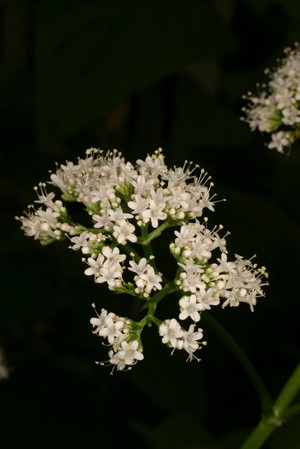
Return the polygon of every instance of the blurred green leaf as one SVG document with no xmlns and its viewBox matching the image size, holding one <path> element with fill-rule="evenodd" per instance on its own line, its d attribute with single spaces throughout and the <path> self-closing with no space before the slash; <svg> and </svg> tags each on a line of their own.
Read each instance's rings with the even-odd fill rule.
<svg viewBox="0 0 300 449">
<path fill-rule="evenodd" d="M 234 40 L 217 14 L 206 1 L 192 0 L 185 4 L 179 1 L 164 0 L 160 2 L 135 2 L 131 0 L 108 2 L 78 0 L 74 2 L 63 0 L 58 3 L 47 0 L 43 0 L 39 12 L 37 30 L 36 61 L 37 65 L 37 121 L 39 142 L 45 148 L 71 135 L 109 111 L 119 102 L 130 95 L 170 74 L 190 62 L 200 59 L 224 56 L 234 48 Z"/>
</svg>

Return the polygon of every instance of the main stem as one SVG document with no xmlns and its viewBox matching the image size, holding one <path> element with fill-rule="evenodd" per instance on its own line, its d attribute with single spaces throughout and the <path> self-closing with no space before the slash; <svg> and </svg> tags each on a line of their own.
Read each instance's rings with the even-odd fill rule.
<svg viewBox="0 0 300 449">
<path fill-rule="evenodd" d="M 203 314 L 204 318 L 209 324 L 215 332 L 219 334 L 224 342 L 235 356 L 245 370 L 249 378 L 257 392 L 260 399 L 262 410 L 262 418 L 240 449 L 260 449 L 265 442 L 277 427 L 281 426 L 283 423 L 300 412 L 300 404 L 289 407 L 291 403 L 300 390 L 300 362 L 297 366 L 278 396 L 274 405 L 259 375 L 249 359 L 229 333 L 223 328 L 224 327 L 208 314 Z"/>
<path fill-rule="evenodd" d="M 279 426 L 290 417 L 294 416 L 296 412 L 300 412 L 299 404 L 289 409 L 288 407 L 300 390 L 300 363 L 298 365 L 279 394 L 272 409 L 272 413 L 268 417 L 263 417 L 259 423 L 242 446 L 240 449 L 259 449 L 277 427 Z"/>
</svg>

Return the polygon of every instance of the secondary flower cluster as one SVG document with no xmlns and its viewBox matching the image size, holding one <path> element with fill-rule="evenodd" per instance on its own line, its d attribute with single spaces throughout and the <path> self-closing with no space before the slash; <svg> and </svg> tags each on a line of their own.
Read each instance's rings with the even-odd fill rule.
<svg viewBox="0 0 300 449">
<path fill-rule="evenodd" d="M 226 234 L 222 236 L 222 225 L 209 230 L 206 217 L 202 218 L 204 209 L 214 210 L 214 197 L 211 193 L 212 183 L 209 176 L 202 170 L 196 175 L 197 166 L 186 162 L 183 167 L 168 168 L 161 149 L 134 164 L 127 162 L 117 150 L 105 153 L 93 148 L 86 151 L 86 158 L 60 165 L 50 176 L 48 184 L 61 190 L 61 198 L 56 201 L 54 192 L 47 192 L 45 183 L 40 183 L 36 189 L 37 199 L 24 216 L 17 217 L 25 234 L 46 244 L 59 240 L 69 239 L 71 249 L 81 251 L 85 265 L 84 275 L 93 277 L 95 283 L 104 284 L 112 291 L 139 298 L 143 317 L 138 321 L 117 315 L 102 308 L 100 313 L 91 319 L 94 333 L 107 340 L 109 363 L 119 370 L 128 369 L 143 357 L 142 332 L 145 326 L 156 325 L 163 343 L 171 348 L 186 351 L 188 360 L 199 359 L 194 353 L 204 345 L 202 328 L 196 327 L 203 311 L 215 306 L 237 306 L 242 302 L 248 303 L 252 311 L 258 297 L 264 296 L 263 288 L 267 274 L 264 267 L 259 268 L 249 260 L 237 256 L 230 262 L 227 257 Z M 172 280 L 167 280 L 160 270 L 162 263 L 153 255 L 152 241 L 160 236 L 167 228 L 174 228 L 174 237 L 167 245 L 177 267 Z M 164 296 L 173 293 L 178 305 L 178 316 L 160 320 L 156 315 L 157 306 Z M 67 202 L 81 203 L 91 222 L 89 227 L 73 221 L 67 208 Z M 178 321 L 190 321 L 187 331 Z"/>
<path fill-rule="evenodd" d="M 278 152 L 283 153 L 289 149 L 291 145 L 300 135 L 300 107 L 300 52 L 299 45 L 296 43 L 293 48 L 289 48 L 285 49 L 285 57 L 279 61 L 277 67 L 271 70 L 266 70 L 269 80 L 267 84 L 259 87 L 259 92 L 256 96 L 249 92 L 244 98 L 248 100 L 248 105 L 243 109 L 244 115 L 241 120 L 248 122 L 252 131 L 257 130 L 265 134 L 270 134 L 270 139 L 267 144 L 268 148 L 277 150 Z"/>
</svg>

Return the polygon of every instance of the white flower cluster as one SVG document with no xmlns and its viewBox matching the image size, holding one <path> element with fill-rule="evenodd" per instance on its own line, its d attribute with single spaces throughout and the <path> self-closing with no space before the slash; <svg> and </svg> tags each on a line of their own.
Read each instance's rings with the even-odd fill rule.
<svg viewBox="0 0 300 449">
<path fill-rule="evenodd" d="M 201 328 L 198 328 L 195 332 L 195 325 L 193 324 L 190 325 L 188 331 L 184 330 L 176 319 L 174 318 L 163 321 L 159 327 L 159 335 L 162 336 L 162 342 L 175 350 L 176 349 L 184 349 L 189 355 L 187 360 L 191 360 L 195 358 L 196 360 L 200 361 L 193 353 L 207 343 L 202 340 L 202 345 L 197 341 L 203 339 L 203 332 Z"/>
<path fill-rule="evenodd" d="M 144 316 L 139 322 L 118 316 L 103 309 L 97 317 L 90 319 L 96 335 L 107 339 L 111 348 L 109 352 L 109 362 L 119 370 L 129 368 L 143 358 L 141 336 L 144 326 L 156 325 L 163 342 L 173 349 L 184 349 L 188 354 L 188 360 L 197 359 L 194 352 L 202 347 L 203 330 L 194 326 L 201 318 L 201 312 L 214 306 L 237 306 L 242 302 L 248 303 L 252 311 L 258 297 L 263 296 L 265 268 L 258 268 L 253 263 L 238 256 L 232 261 L 227 261 L 226 237 L 219 234 L 223 226 L 209 230 L 206 217 L 199 221 L 205 208 L 214 210 L 211 179 L 202 169 L 197 177 L 195 171 L 198 167 L 188 163 L 181 167 L 168 168 L 161 149 L 134 164 L 127 162 L 117 150 L 105 153 L 94 148 L 87 150 L 85 159 L 78 159 L 77 165 L 70 162 L 60 165 L 47 183 L 61 190 L 61 199 L 56 200 L 53 192 L 47 193 L 45 183 L 40 183 L 36 190 L 38 198 L 25 215 L 18 218 L 26 235 L 47 244 L 57 240 L 69 239 L 71 249 L 81 251 L 86 268 L 84 274 L 93 277 L 95 283 L 105 284 L 112 291 L 140 298 Z M 157 266 L 151 243 L 169 227 L 176 227 L 174 239 L 168 247 L 177 264 L 177 270 L 172 281 L 167 281 Z M 192 320 L 188 330 L 183 329 L 175 318 L 160 321 L 155 315 L 157 305 L 166 295 L 174 292 L 178 294 L 179 320 Z M 81 203 L 89 218 L 89 228 L 72 220 L 67 206 L 68 202 Z"/>
<path fill-rule="evenodd" d="M 105 338 L 107 338 L 108 342 L 111 346 L 111 349 L 108 354 L 109 356 L 109 363 L 113 365 L 119 370 L 130 367 L 135 364 L 138 360 L 142 360 L 144 357 L 142 351 L 143 350 L 140 339 L 133 339 L 132 332 L 134 328 L 134 321 L 118 316 L 112 312 L 108 313 L 103 307 L 100 314 L 97 314 L 97 318 L 91 318 L 90 322 L 94 328 L 93 333 Z M 126 340 L 127 337 L 131 337 L 129 341 Z M 95 308 L 94 303 L 93 306 Z"/>
<path fill-rule="evenodd" d="M 278 63 L 277 67 L 271 70 L 264 71 L 269 77 L 269 81 L 267 85 L 259 86 L 260 91 L 258 95 L 254 95 L 250 92 L 243 98 L 248 100 L 248 105 L 243 110 L 244 114 L 242 119 L 248 123 L 252 131 L 256 129 L 263 133 L 270 134 L 270 140 L 267 144 L 268 148 L 275 149 L 279 152 L 282 153 L 288 150 L 293 142 L 300 136 L 300 76 L 300 49 L 297 43 L 293 47 L 285 49 L 286 56 Z"/>
<path fill-rule="evenodd" d="M 236 259 L 231 262 L 227 261 L 226 237 L 221 238 L 217 231 L 223 228 L 210 230 L 204 225 L 195 220 L 190 223 L 182 225 L 179 231 L 175 231 L 176 239 L 170 244 L 170 250 L 177 260 L 179 268 L 177 275 L 176 283 L 184 295 L 179 301 L 180 313 L 179 318 L 183 320 L 189 317 L 195 322 L 200 321 L 200 312 L 222 302 L 222 306 L 238 306 L 240 302 L 248 303 L 252 311 L 258 297 L 264 296 L 262 288 L 265 284 L 262 281 L 262 277 L 266 275 L 265 267 L 259 268 L 249 260 L 245 260 L 240 256 L 236 255 Z M 221 256 L 212 261 L 212 253 L 217 248 Z"/>
</svg>

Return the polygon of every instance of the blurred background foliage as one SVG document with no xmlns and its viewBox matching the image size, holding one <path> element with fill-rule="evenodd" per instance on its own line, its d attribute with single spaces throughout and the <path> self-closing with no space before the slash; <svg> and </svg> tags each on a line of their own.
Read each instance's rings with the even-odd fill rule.
<svg viewBox="0 0 300 449">
<path fill-rule="evenodd" d="M 248 257 L 257 254 L 257 262 L 267 266 L 270 276 L 266 297 L 260 300 L 254 314 L 246 307 L 211 312 L 239 343 L 253 362 L 274 398 L 299 360 L 299 291 L 298 286 L 300 246 L 299 232 L 300 148 L 297 142 L 288 157 L 267 149 L 261 136 L 252 133 L 240 119 L 243 95 L 264 80 L 264 69 L 275 65 L 283 50 L 300 38 L 300 3 L 289 0 L 169 0 L 155 1 L 113 0 L 1 0 L 0 132 L 1 246 L 0 345 L 4 348 L 11 378 L 0 383 L 0 438 L 3 449 L 105 448 L 112 449 L 121 445 L 144 449 L 237 449 L 261 416 L 258 401 L 244 372 L 223 343 L 203 321 L 208 346 L 202 352 L 202 363 L 185 363 L 184 354 L 173 354 L 161 344 L 156 332 L 146 332 L 144 336 L 145 359 L 130 372 L 110 374 L 110 368 L 96 366 L 94 360 L 106 360 L 106 349 L 91 332 L 92 303 L 119 313 L 127 313 L 131 306 L 126 299 L 114 296 L 84 276 L 80 254 L 67 250 L 67 243 L 42 248 L 38 243 L 24 237 L 14 216 L 19 215 L 34 198 L 33 185 L 48 178 L 48 170 L 55 168 L 55 164 L 82 157 L 86 148 L 118 149 L 133 162 L 162 146 L 168 164 L 182 165 L 186 159 L 195 161 L 212 175 L 217 195 L 228 200 L 216 204 L 216 212 L 209 214 L 210 223 L 222 223 L 231 233 L 227 240 L 230 251 Z M 297 449 L 300 445 L 300 420 L 296 418 L 278 429 L 265 445 L 264 449 Z M 166 249 L 161 259 L 161 270 L 168 269 Z M 164 314 L 177 313 L 166 299 Z"/>
</svg>

